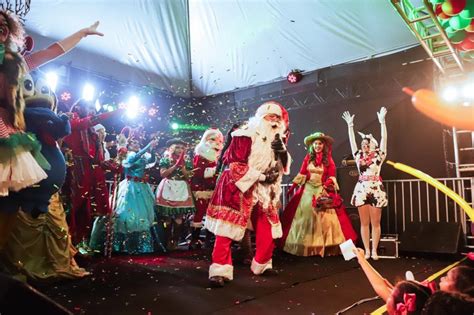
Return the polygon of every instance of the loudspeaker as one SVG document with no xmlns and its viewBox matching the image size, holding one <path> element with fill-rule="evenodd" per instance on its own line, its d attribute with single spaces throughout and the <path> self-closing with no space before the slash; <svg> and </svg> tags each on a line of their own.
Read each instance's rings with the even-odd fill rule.
<svg viewBox="0 0 474 315">
<path fill-rule="evenodd" d="M 401 234 L 400 241 L 400 250 L 403 251 L 414 252 L 433 253 L 456 254 L 461 246 L 461 238 L 462 232 L 461 225 L 457 223 L 438 222 L 434 223 L 430 222 L 414 222 L 407 225 L 405 231 Z"/>
<path fill-rule="evenodd" d="M 72 315 L 73 313 L 68 310 L 27 284 L 0 273 L 0 314 L 30 314 L 34 313 L 54 315 Z"/>
<path fill-rule="evenodd" d="M 338 167 L 336 175 L 340 190 L 339 193 L 344 201 L 343 203 L 346 208 L 352 207 L 351 202 L 352 195 L 356 184 L 358 180 L 359 174 L 356 166 L 355 165 L 351 166 L 346 166 Z"/>
</svg>

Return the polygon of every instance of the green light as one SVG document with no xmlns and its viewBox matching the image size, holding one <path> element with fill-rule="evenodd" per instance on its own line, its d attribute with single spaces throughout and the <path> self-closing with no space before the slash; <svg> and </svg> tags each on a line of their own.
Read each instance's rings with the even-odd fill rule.
<svg viewBox="0 0 474 315">
<path fill-rule="evenodd" d="M 177 130 L 179 127 L 180 126 L 176 123 L 172 123 L 171 126 L 171 127 L 173 130 Z"/>
<path fill-rule="evenodd" d="M 171 125 L 171 129 L 174 130 L 194 130 L 203 131 L 208 129 L 210 127 L 203 125 L 197 125 L 172 123 Z"/>
</svg>

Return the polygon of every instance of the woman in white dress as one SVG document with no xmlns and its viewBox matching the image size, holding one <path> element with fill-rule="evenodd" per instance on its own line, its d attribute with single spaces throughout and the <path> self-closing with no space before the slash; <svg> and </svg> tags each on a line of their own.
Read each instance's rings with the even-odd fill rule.
<svg viewBox="0 0 474 315">
<path fill-rule="evenodd" d="M 372 259 L 376 260 L 379 258 L 377 254 L 377 248 L 379 243 L 381 232 L 380 222 L 381 218 L 381 208 L 387 205 L 387 199 L 380 175 L 381 166 L 386 157 L 387 151 L 387 130 L 385 122 L 385 118 L 387 111 L 383 106 L 377 114 L 379 122 L 381 126 L 381 141 L 380 148 L 374 137 L 370 134 L 366 135 L 359 132 L 362 137 L 361 149 L 357 148 L 353 126 L 354 115 L 352 115 L 347 111 L 343 113 L 342 118 L 347 122 L 351 148 L 359 173 L 359 178 L 354 190 L 351 202 L 352 205 L 358 208 L 361 224 L 361 235 L 365 249 L 365 257 L 369 259 L 372 254 Z M 370 250 L 370 224 L 372 229 L 372 253 Z"/>
</svg>

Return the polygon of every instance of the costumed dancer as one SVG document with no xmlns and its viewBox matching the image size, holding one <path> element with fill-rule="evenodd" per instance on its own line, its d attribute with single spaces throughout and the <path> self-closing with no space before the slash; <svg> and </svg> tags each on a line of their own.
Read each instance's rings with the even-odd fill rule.
<svg viewBox="0 0 474 315">
<path fill-rule="evenodd" d="M 79 252 L 85 253 L 90 251 L 87 240 L 90 233 L 94 215 L 106 215 L 110 213 L 109 198 L 108 189 L 105 180 L 105 174 L 101 164 L 104 162 L 104 156 L 103 147 L 99 140 L 97 133 L 93 130 L 93 126 L 122 113 L 121 109 L 114 111 L 105 113 L 98 115 L 94 115 L 95 111 L 94 107 L 90 103 L 79 100 L 71 109 L 72 114 L 70 120 L 72 133 L 64 139 L 64 143 L 71 149 L 74 161 L 71 167 L 71 177 L 70 188 L 72 204 L 70 212 L 70 229 L 74 244 L 80 244 Z"/>
<path fill-rule="evenodd" d="M 73 257 L 76 251 L 71 242 L 65 213 L 58 192 L 64 182 L 66 171 L 65 161 L 56 141 L 70 133 L 70 125 L 67 115 L 57 116 L 56 111 L 57 99 L 49 88 L 46 81 L 40 77 L 35 83 L 28 73 L 23 80 L 23 87 L 26 107 L 24 113 L 27 131 L 36 134 L 42 145 L 41 151 L 51 166 L 51 170 L 47 171 L 48 177 L 36 185 L 23 189 L 16 193 L 12 193 L 0 202 L 22 208 L 17 215 L 17 221 L 6 246 L 5 255 L 11 265 L 15 265 L 19 271 L 34 279 L 65 278 L 79 278 L 89 274 L 83 269 L 78 267 Z"/>
<path fill-rule="evenodd" d="M 25 123 L 23 114 L 24 104 L 23 96 L 20 86 L 20 80 L 24 74 L 61 55 L 73 48 L 84 37 L 91 35 L 103 35 L 96 31 L 98 22 L 88 28 L 83 29 L 43 50 L 31 54 L 23 58 L 19 53 L 24 44 L 24 29 L 17 17 L 7 11 L 0 11 L 0 48 L 1 54 L 0 83 L 4 95 L 0 98 L 4 100 L 0 105 L 0 149 L 2 153 L 0 157 L 0 196 L 8 196 L 9 191 L 16 191 L 37 183 L 47 177 L 40 164 L 46 169 L 50 167 L 46 161 L 41 159 L 40 146 L 33 135 L 24 133 Z M 7 240 L 16 218 L 16 211 L 6 211 L 1 208 L 0 213 L 0 251 L 2 250 Z"/>
<path fill-rule="evenodd" d="M 303 139 L 308 150 L 299 173 L 293 180 L 293 186 L 291 190 L 298 186 L 298 190 L 291 198 L 282 215 L 283 236 L 281 240 L 281 245 L 284 251 L 297 256 L 309 256 L 318 255 L 322 256 L 340 254 L 339 245 L 349 238 L 355 241 L 357 237 L 344 208 L 341 197 L 337 194 L 338 186 L 336 178 L 336 168 L 332 156 L 332 150 L 333 138 L 320 132 L 316 132 Z"/>
<path fill-rule="evenodd" d="M 117 252 L 124 252 L 132 254 L 149 253 L 155 251 L 154 241 L 155 236 L 152 229 L 156 223 L 154 207 L 155 198 L 152 190 L 145 175 L 145 169 L 154 166 L 157 157 L 153 151 L 159 141 L 153 140 L 141 150 L 138 140 L 132 138 L 129 140 L 127 157 L 122 163 L 125 175 L 125 179 L 119 184 L 117 196 L 117 202 L 114 211 L 114 227 L 113 250 Z M 151 156 L 147 157 L 145 154 L 151 150 Z"/>
<path fill-rule="evenodd" d="M 374 137 L 370 134 L 366 135 L 359 132 L 362 138 L 361 149 L 358 151 L 353 127 L 354 125 L 354 116 L 347 111 L 343 113 L 342 117 L 346 122 L 348 126 L 349 137 L 352 153 L 356 162 L 359 173 L 359 178 L 354 190 L 351 202 L 352 205 L 358 208 L 361 224 L 361 235 L 365 250 L 365 258 L 367 259 L 371 257 L 370 246 L 370 236 L 369 225 L 372 225 L 372 259 L 378 260 L 377 249 L 381 234 L 380 219 L 381 221 L 381 208 L 386 206 L 388 202 L 386 194 L 380 174 L 382 164 L 386 158 L 387 150 L 387 130 L 385 120 L 387 110 L 383 106 L 377 114 L 378 119 L 381 126 L 381 143 L 379 148 L 378 144 Z"/>
<path fill-rule="evenodd" d="M 243 238 L 247 227 L 251 224 L 256 234 L 256 252 L 251 264 L 251 271 L 257 275 L 265 274 L 269 275 L 278 273 L 272 267 L 272 257 L 274 246 L 274 239 L 282 237 L 282 230 L 278 212 L 280 206 L 281 182 L 283 174 L 289 172 L 290 157 L 286 149 L 285 142 L 289 126 L 288 114 L 281 104 L 271 101 L 263 104 L 258 108 L 255 116 L 250 119 L 248 124 L 232 133 L 232 141 L 223 158 L 226 169 L 221 173 L 207 211 L 206 222 L 206 228 L 216 235 L 209 275 L 210 284 L 215 287 L 223 287 L 225 281 L 233 280 L 233 269 L 231 253 L 232 240 L 239 241 Z"/>
<path fill-rule="evenodd" d="M 160 172 L 162 179 L 156 190 L 156 198 L 157 216 L 164 220 L 166 237 L 166 249 L 171 250 L 176 249 L 181 235 L 184 222 L 184 216 L 195 212 L 189 181 L 192 174 L 192 161 L 186 155 L 186 144 L 183 140 L 175 138 L 167 141 L 167 149 L 159 162 Z"/>
<path fill-rule="evenodd" d="M 201 229 L 203 226 L 203 218 L 206 213 L 207 208 L 215 186 L 218 173 L 216 171 L 216 163 L 223 146 L 223 134 L 217 129 L 213 128 L 205 131 L 199 143 L 195 148 L 195 153 L 193 163 L 194 168 L 190 186 L 194 196 L 196 211 L 191 222 L 192 232 L 191 242 L 189 246 L 190 248 L 201 247 L 199 237 Z"/>
</svg>

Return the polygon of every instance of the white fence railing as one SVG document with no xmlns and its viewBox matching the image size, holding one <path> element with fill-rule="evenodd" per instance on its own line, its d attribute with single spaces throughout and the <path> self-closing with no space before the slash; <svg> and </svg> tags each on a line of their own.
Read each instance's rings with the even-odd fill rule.
<svg viewBox="0 0 474 315">
<path fill-rule="evenodd" d="M 432 186 L 425 182 L 417 179 L 406 179 L 404 180 L 385 180 L 384 185 L 387 192 L 389 203 L 382 211 L 382 228 L 384 234 L 399 234 L 405 231 L 407 224 L 415 222 L 459 222 L 463 230 L 464 236 L 471 235 L 470 227 L 464 210 L 457 205 L 454 201 Z M 454 191 L 472 205 L 473 198 L 472 191 L 474 184 L 474 177 L 469 178 L 442 178 L 436 179 Z M 282 205 L 285 207 L 288 201 L 287 192 L 290 186 L 289 184 L 282 184 Z M 112 182 L 108 181 L 109 191 L 110 191 Z M 156 186 L 151 185 L 154 191 Z"/>
</svg>

